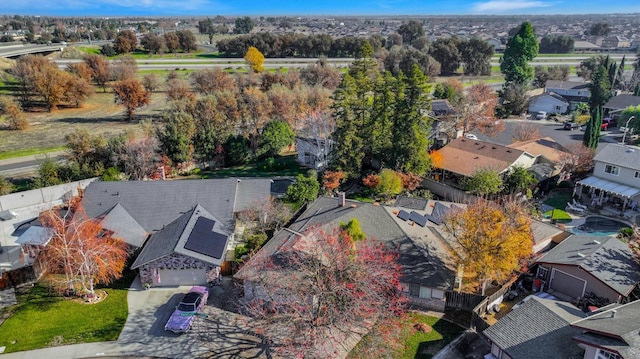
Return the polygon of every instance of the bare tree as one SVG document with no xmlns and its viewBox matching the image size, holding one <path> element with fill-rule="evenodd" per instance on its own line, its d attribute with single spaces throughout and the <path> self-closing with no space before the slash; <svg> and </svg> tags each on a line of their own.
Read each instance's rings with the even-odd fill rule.
<svg viewBox="0 0 640 359">
<path fill-rule="evenodd" d="M 541 136 L 537 126 L 527 123 L 522 123 L 515 126 L 514 133 L 512 138 L 514 142 L 520 142 L 538 139 L 542 137 Z"/>
</svg>

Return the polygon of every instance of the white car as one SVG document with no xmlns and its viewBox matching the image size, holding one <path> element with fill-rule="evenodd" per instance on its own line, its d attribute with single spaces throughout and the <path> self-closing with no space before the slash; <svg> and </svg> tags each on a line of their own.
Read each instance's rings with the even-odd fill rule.
<svg viewBox="0 0 640 359">
<path fill-rule="evenodd" d="M 538 111 L 536 114 L 536 119 L 541 120 L 546 120 L 547 118 L 547 112 L 545 111 Z"/>
<path fill-rule="evenodd" d="M 478 140 L 477 136 L 474 134 L 468 133 L 464 135 L 465 137 L 465 138 L 473 140 Z"/>
</svg>

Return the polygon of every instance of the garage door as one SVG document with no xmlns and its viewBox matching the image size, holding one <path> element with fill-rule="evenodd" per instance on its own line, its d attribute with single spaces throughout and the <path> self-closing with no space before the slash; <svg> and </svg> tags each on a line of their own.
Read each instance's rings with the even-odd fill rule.
<svg viewBox="0 0 640 359">
<path fill-rule="evenodd" d="M 153 281 L 154 286 L 175 286 L 198 285 L 205 285 L 207 282 L 205 269 L 160 269 L 157 276 L 154 277 Z"/>
<path fill-rule="evenodd" d="M 551 278 L 550 288 L 559 292 L 567 295 L 573 298 L 577 298 L 583 296 L 586 283 L 584 280 L 577 278 L 559 270 L 553 268 L 552 273 L 552 280 Z"/>
</svg>

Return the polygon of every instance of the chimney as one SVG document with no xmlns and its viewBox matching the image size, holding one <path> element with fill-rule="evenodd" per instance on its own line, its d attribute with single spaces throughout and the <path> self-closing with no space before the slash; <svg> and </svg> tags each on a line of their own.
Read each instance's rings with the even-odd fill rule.
<svg viewBox="0 0 640 359">
<path fill-rule="evenodd" d="M 339 206 L 341 207 L 345 207 L 346 205 L 346 193 L 344 192 L 340 192 L 338 193 L 339 201 Z"/>
<path fill-rule="evenodd" d="M 612 310 L 611 311 L 611 318 L 615 318 L 616 316 L 617 311 L 614 309 Z"/>
</svg>

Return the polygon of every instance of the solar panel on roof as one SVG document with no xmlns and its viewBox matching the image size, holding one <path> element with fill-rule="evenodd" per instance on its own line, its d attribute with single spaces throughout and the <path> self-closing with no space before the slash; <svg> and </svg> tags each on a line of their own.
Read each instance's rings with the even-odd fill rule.
<svg viewBox="0 0 640 359">
<path fill-rule="evenodd" d="M 400 210 L 397 216 L 401 219 L 405 221 L 409 219 L 410 218 L 410 214 L 407 212 L 403 210 Z"/>
<path fill-rule="evenodd" d="M 426 214 L 425 213 L 424 217 L 435 224 L 438 225 L 442 224 L 442 221 L 438 218 L 434 216 Z"/>
<path fill-rule="evenodd" d="M 436 202 L 433 209 L 432 214 L 432 216 L 441 220 L 445 217 L 450 210 L 448 207 L 438 202 Z"/>
<path fill-rule="evenodd" d="M 227 235 L 218 232 L 214 232 L 213 227 L 216 221 L 203 217 L 198 217 L 196 222 L 185 244 L 184 248 L 192 251 L 212 257 L 217 259 L 221 259 L 226 247 Z"/>
<path fill-rule="evenodd" d="M 410 215 L 409 220 L 410 220 L 419 225 L 422 227 L 423 227 L 426 225 L 427 219 L 422 215 L 414 211 L 412 211 Z"/>
</svg>

